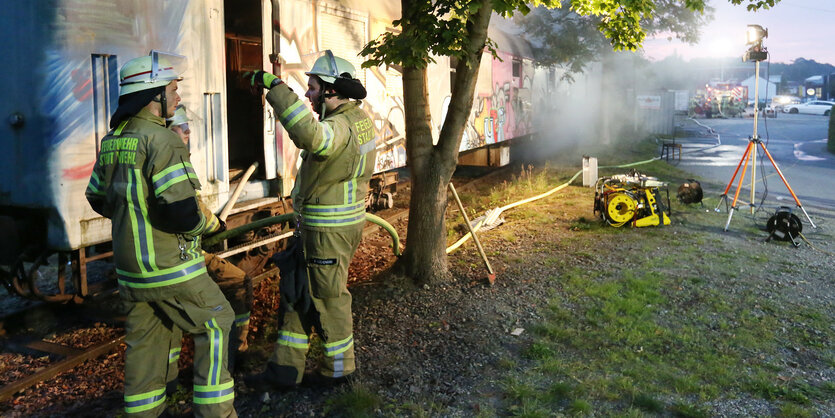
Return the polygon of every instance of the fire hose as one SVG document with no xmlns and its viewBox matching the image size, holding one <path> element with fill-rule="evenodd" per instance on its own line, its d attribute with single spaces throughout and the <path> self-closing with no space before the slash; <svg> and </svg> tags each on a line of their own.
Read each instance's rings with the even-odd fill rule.
<svg viewBox="0 0 835 418">
<path fill-rule="evenodd" d="M 582 172 L 581 169 L 566 182 L 542 194 L 518 201 L 499 208 L 488 210 L 478 223 L 472 227 L 472 232 L 469 232 L 453 244 L 446 249 L 446 253 L 448 254 L 460 247 L 464 243 L 471 238 L 473 233 L 485 226 L 493 224 L 503 212 L 512 208 L 544 198 L 570 185 Z M 623 168 L 635 166 L 648 163 L 660 159 L 660 157 L 656 157 L 651 159 L 627 164 L 611 166 L 601 166 L 598 168 Z"/>
<path fill-rule="evenodd" d="M 205 239 L 202 245 L 209 247 L 220 243 L 224 240 L 229 239 L 254 230 L 294 220 L 296 216 L 296 212 L 292 212 L 284 214 L 266 218 L 219 233 Z M 399 237 L 393 226 L 378 216 L 366 212 L 366 220 L 375 224 L 386 230 L 392 238 L 392 247 L 394 255 L 399 257 L 401 255 Z"/>
</svg>

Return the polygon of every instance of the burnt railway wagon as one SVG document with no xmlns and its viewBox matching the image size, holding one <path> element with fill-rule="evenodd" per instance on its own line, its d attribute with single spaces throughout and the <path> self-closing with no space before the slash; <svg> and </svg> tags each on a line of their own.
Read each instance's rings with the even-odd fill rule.
<svg viewBox="0 0 835 418">
<path fill-rule="evenodd" d="M 397 67 L 378 67 L 359 70 L 363 58 L 357 54 L 367 42 L 392 28 L 392 21 L 400 17 L 398 1 L 220 0 L 41 0 L 8 2 L 0 16 L 1 56 L 6 60 L 2 88 L 0 139 L 0 276 L 10 292 L 53 301 L 80 300 L 92 292 L 87 285 L 86 263 L 110 256 L 110 222 L 91 210 L 83 194 L 118 98 L 119 69 L 127 61 L 156 49 L 185 56 L 189 62 L 179 89 L 191 121 L 190 157 L 202 185 L 201 197 L 216 212 L 228 201 L 243 171 L 256 161 L 259 168 L 245 185 L 227 223 L 232 227 L 291 210 L 287 200 L 299 162 L 298 153 L 262 96 L 252 95 L 241 76 L 244 72 L 262 68 L 280 75 L 300 96 L 307 89 L 305 72 L 326 48 L 352 61 L 369 93 L 363 105 L 374 121 L 378 154 L 375 177 L 367 200 L 368 206 L 390 205 L 396 178 L 390 169 L 405 166 L 404 110 L 401 73 Z M 475 150 L 462 163 L 500 166 L 507 163 L 506 140 L 532 133 L 531 97 L 545 94 L 554 85 L 554 71 L 535 68 L 528 54 L 501 30 L 491 27 L 491 37 L 498 39 L 501 61 L 485 55 L 479 75 L 474 107 L 461 144 L 461 151 Z M 277 225 L 226 243 L 220 253 L 251 274 L 259 272 L 283 236 Z M 429 89 L 434 132 L 438 134 L 449 100 L 454 67 L 446 57 L 430 65 Z M 42 266 L 57 259 L 57 280 L 41 291 Z"/>
</svg>

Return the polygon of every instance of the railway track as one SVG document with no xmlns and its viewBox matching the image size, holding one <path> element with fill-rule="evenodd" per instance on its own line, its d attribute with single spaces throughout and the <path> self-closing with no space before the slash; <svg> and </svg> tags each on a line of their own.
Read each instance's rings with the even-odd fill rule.
<svg viewBox="0 0 835 418">
<path fill-rule="evenodd" d="M 17 394 L 39 383 L 51 379 L 76 367 L 86 361 L 98 358 L 112 352 L 125 342 L 123 335 L 103 339 L 83 348 L 79 348 L 50 341 L 43 336 L 54 335 L 54 331 L 42 331 L 40 336 L 28 334 L 12 325 L 0 330 L 0 347 L 3 353 L 14 353 L 27 354 L 36 357 L 49 357 L 49 363 L 32 373 L 13 381 L 6 382 L 0 389 L 0 402 L 9 401 Z M 84 309 L 80 306 L 68 307 L 63 305 L 42 304 L 1 319 L 0 325 L 27 322 L 20 318 L 31 317 L 48 317 L 54 315 L 78 318 L 78 314 L 60 314 L 63 310 Z M 227 256 L 250 250 L 256 246 L 264 245 L 265 240 L 272 242 L 287 238 L 290 234 L 284 233 L 260 238 L 256 243 L 241 245 L 223 250 L 218 255 Z M 88 322 L 105 322 L 117 328 L 124 320 L 111 312 L 89 311 L 82 315 Z M 408 216 L 409 208 L 386 209 L 377 215 L 391 224 L 395 224 Z M 479 183 L 504 172 L 506 168 L 491 171 L 486 174 L 466 182 L 457 189 L 466 191 Z M 270 268 L 253 277 L 253 285 L 258 285 L 261 281 L 278 273 L 277 268 Z M 381 227 L 371 223 L 363 230 L 363 239 L 380 231 Z M 57 326 L 66 329 L 74 327 L 65 322 L 60 322 Z M 406 189 L 409 181 L 403 181 L 398 184 L 398 189 Z M 115 295 L 104 295 L 100 299 L 110 297 L 116 299 Z M 59 313 L 46 313 L 54 309 L 58 309 Z"/>
</svg>

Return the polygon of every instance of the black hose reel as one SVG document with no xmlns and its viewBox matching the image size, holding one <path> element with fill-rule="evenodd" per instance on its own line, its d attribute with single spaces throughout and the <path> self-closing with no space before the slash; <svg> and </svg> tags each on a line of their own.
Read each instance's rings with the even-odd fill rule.
<svg viewBox="0 0 835 418">
<path fill-rule="evenodd" d="M 774 215 L 769 218 L 767 222 L 766 229 L 770 234 L 766 241 L 773 239 L 781 241 L 790 241 L 797 248 L 801 243 L 795 238 L 799 237 L 802 231 L 802 224 L 798 216 L 794 215 L 789 207 L 784 206 L 777 209 Z"/>
</svg>

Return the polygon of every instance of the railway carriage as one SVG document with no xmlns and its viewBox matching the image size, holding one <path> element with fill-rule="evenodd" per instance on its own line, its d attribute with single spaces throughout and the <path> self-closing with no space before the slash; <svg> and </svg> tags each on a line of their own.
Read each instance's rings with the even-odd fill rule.
<svg viewBox="0 0 835 418">
<path fill-rule="evenodd" d="M 109 256 L 110 222 L 93 212 L 83 195 L 101 143 L 118 100 L 119 69 L 127 60 L 158 50 L 183 55 L 189 60 L 180 91 L 191 120 L 191 160 L 202 185 L 201 196 L 213 211 L 226 203 L 242 172 L 256 161 L 260 167 L 245 185 L 227 223 L 232 227 L 291 210 L 287 200 L 299 162 L 298 153 L 262 96 L 252 95 L 241 76 L 244 72 L 262 68 L 278 74 L 301 96 L 306 89 L 305 71 L 326 48 L 352 61 L 369 93 L 362 105 L 374 121 L 378 154 L 375 176 L 367 202 L 369 206 L 390 205 L 395 177 L 391 170 L 405 165 L 404 110 L 401 73 L 397 67 L 359 68 L 363 60 L 358 54 L 367 41 L 394 29 L 391 22 L 401 16 L 398 1 L 252 0 L 42 0 L 9 2 L 0 16 L 1 55 L 7 62 L 2 83 L 0 138 L 0 277 L 11 292 L 52 301 L 80 300 L 95 291 L 87 285 L 86 263 Z M 558 77 L 553 70 L 536 68 L 523 44 L 493 26 L 489 35 L 498 41 L 500 61 L 486 54 L 480 69 L 475 101 L 461 144 L 462 158 L 462 164 L 502 165 L 508 163 L 507 140 L 532 133 L 532 97 L 548 95 Z M 228 243 L 221 252 L 251 274 L 257 274 L 279 244 L 280 226 L 272 226 Z M 434 135 L 439 133 L 449 99 L 454 68 L 447 57 L 439 57 L 429 68 L 429 86 Z M 58 281 L 40 290 L 40 268 L 57 256 Z"/>
</svg>

